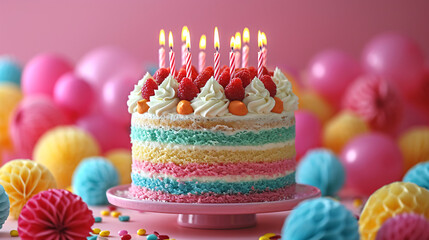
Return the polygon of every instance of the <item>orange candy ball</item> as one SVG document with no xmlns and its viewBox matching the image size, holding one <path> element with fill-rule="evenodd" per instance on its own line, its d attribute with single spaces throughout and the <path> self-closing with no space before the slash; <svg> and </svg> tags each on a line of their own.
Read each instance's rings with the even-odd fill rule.
<svg viewBox="0 0 429 240">
<path fill-rule="evenodd" d="M 148 100 L 144 99 L 139 101 L 138 100 L 137 112 L 141 114 L 142 114 L 148 111 L 149 107 L 147 104 Z"/>
<path fill-rule="evenodd" d="M 181 100 L 178 104 L 176 108 L 177 113 L 184 115 L 187 115 L 192 113 L 193 111 L 193 109 L 190 102 L 186 100 Z"/>
<path fill-rule="evenodd" d="M 246 106 L 243 102 L 235 100 L 236 101 L 231 101 L 228 107 L 229 112 L 233 114 L 234 115 L 243 116 L 247 114 L 248 112 L 248 110 Z"/>
</svg>

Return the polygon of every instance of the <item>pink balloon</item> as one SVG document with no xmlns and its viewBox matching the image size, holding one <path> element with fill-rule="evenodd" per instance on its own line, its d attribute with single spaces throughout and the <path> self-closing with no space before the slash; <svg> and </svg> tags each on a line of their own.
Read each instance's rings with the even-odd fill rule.
<svg viewBox="0 0 429 240">
<path fill-rule="evenodd" d="M 60 77 L 60 78 L 56 84 L 54 90 L 54 101 L 74 119 L 84 115 L 89 112 L 91 108 L 94 101 L 94 93 L 92 88 L 86 81 L 72 73 L 67 73 Z"/>
<path fill-rule="evenodd" d="M 395 181 L 400 181 L 403 173 L 403 165 L 401 151 L 394 141 L 394 140 L 385 135 L 378 133 L 370 133 L 357 137 L 347 144 L 341 153 L 340 158 L 346 170 L 346 186 L 357 192 L 367 195 L 371 194 L 376 190 L 385 185 Z"/>
<path fill-rule="evenodd" d="M 398 34 L 389 33 L 379 35 L 369 42 L 364 49 L 362 58 L 364 67 L 367 72 L 377 74 L 384 76 L 392 82 L 404 96 L 412 96 L 419 87 L 421 83 L 424 72 L 424 54 L 417 44 L 410 38 Z"/>
<path fill-rule="evenodd" d="M 298 159 L 305 155 L 308 150 L 315 148 L 322 147 L 322 125 L 320 121 L 313 113 L 304 110 L 300 110 L 295 112 L 296 127 L 296 133 L 295 144 L 297 159 Z"/>
<path fill-rule="evenodd" d="M 143 75 L 143 70 L 140 66 L 140 64 L 132 55 L 121 48 L 112 46 L 105 46 L 93 50 L 84 56 L 77 65 L 76 70 L 77 74 L 89 82 L 93 87 L 96 92 L 101 91 L 106 81 L 113 77 L 128 77 L 138 79 Z"/>
<path fill-rule="evenodd" d="M 113 122 L 101 115 L 88 115 L 79 119 L 76 124 L 83 129 L 91 133 L 97 140 L 101 147 L 103 152 L 106 152 L 113 149 L 120 148 L 131 149 L 129 127 L 123 127 Z"/>
<path fill-rule="evenodd" d="M 34 96 L 26 97 L 19 105 L 12 116 L 11 119 L 9 132 L 17 154 L 30 159 L 32 156 L 33 149 L 39 138 L 47 131 L 57 126 L 69 124 L 71 122 L 68 118 L 62 111 L 51 99 L 44 96 Z"/>
<path fill-rule="evenodd" d="M 131 115 L 128 111 L 127 102 L 128 96 L 133 89 L 134 84 L 138 83 L 138 79 L 118 77 L 114 77 L 107 81 L 103 88 L 101 97 L 100 102 L 101 107 L 103 111 L 103 114 L 122 126 L 129 126 L 131 119 Z"/>
<path fill-rule="evenodd" d="M 72 65 L 65 59 L 55 55 L 51 54 L 42 54 L 33 58 L 29 62 L 25 67 L 23 71 L 22 78 L 22 89 L 24 94 L 27 95 L 43 94 L 52 97 L 55 84 L 61 75 L 68 72 L 71 72 L 73 69 Z"/>
<path fill-rule="evenodd" d="M 307 82 L 308 86 L 314 90 L 335 106 L 339 106 L 339 102 L 348 86 L 358 77 L 361 72 L 359 63 L 354 59 L 342 51 L 336 50 L 326 50 L 316 55 L 311 62 L 308 69 L 308 77 Z"/>
</svg>

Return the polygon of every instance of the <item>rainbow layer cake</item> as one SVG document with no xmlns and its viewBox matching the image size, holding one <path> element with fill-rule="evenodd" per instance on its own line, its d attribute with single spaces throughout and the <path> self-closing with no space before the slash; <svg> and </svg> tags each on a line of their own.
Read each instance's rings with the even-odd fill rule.
<svg viewBox="0 0 429 240">
<path fill-rule="evenodd" d="M 278 68 L 271 75 L 267 70 L 260 80 L 253 68 L 237 70 L 231 78 L 227 71 L 217 81 L 213 76 L 213 69 L 209 67 L 199 74 L 195 73 L 191 78 L 185 78 L 182 69 L 174 78 L 167 69 L 159 69 L 153 77 L 147 73 L 130 94 L 128 104 L 129 110 L 132 114 L 131 127 L 132 154 L 133 158 L 132 171 L 132 183 L 129 193 L 135 199 L 190 203 L 228 203 L 274 201 L 290 198 L 294 194 L 295 184 L 295 123 L 294 112 L 297 108 L 297 97 L 293 94 L 290 83 L 285 76 Z"/>
</svg>

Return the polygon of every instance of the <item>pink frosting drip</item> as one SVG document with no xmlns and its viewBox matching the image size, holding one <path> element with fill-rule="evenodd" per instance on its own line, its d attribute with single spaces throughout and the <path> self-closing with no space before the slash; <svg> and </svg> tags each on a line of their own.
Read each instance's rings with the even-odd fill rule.
<svg viewBox="0 0 429 240">
<path fill-rule="evenodd" d="M 177 177 L 188 177 L 211 176 L 225 176 L 229 175 L 250 176 L 260 175 L 269 176 L 280 173 L 284 173 L 290 170 L 294 170 L 296 164 L 295 159 L 288 159 L 269 163 L 246 163 L 224 164 L 197 164 L 193 163 L 184 165 L 177 165 L 173 163 L 162 164 L 158 163 L 151 163 L 147 161 L 140 161 L 134 160 L 132 166 L 133 172 L 141 172 L 139 171 L 165 174 Z"/>
<path fill-rule="evenodd" d="M 68 191 L 59 189 L 51 189 L 46 191 L 41 192 L 30 199 L 23 208 L 18 220 L 18 231 L 21 239 L 46 240 L 75 239 L 86 239 L 94 222 L 92 212 L 80 197 Z"/>
<path fill-rule="evenodd" d="M 147 200 L 162 201 L 184 203 L 245 203 L 254 202 L 277 201 L 287 199 L 292 197 L 295 193 L 295 185 L 290 186 L 272 191 L 266 191 L 261 193 L 239 194 L 216 194 L 208 193 L 201 195 L 188 194 L 186 195 L 178 195 L 170 194 L 160 191 L 153 191 L 143 187 L 132 185 L 129 190 L 130 195 L 135 198 L 142 200 Z"/>
</svg>

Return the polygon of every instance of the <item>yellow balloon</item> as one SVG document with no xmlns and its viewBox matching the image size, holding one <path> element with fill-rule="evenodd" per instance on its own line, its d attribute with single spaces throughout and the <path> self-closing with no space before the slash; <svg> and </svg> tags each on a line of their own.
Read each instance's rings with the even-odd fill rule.
<svg viewBox="0 0 429 240">
<path fill-rule="evenodd" d="M 0 168 L 0 183 L 4 188 L 10 200 L 10 214 L 14 219 L 18 219 L 20 213 L 23 207 L 29 199 L 38 193 L 52 188 L 56 188 L 56 182 L 51 172 L 43 165 L 30 160 L 24 160 L 21 159 L 10 161 Z"/>
<path fill-rule="evenodd" d="M 37 143 L 33 152 L 34 160 L 46 166 L 53 174 L 57 182 L 59 188 L 65 189 L 70 186 L 73 173 L 75 169 L 82 159 L 93 156 L 97 156 L 100 155 L 100 147 L 94 138 L 87 132 L 76 127 L 68 126 L 63 127 L 58 127 L 49 131 L 42 136 Z"/>
<path fill-rule="evenodd" d="M 313 92 L 309 91 L 301 91 L 299 95 L 299 109 L 302 109 L 307 110 L 313 113 L 321 120 L 323 124 L 327 122 L 335 113 L 335 111 L 333 107 L 325 100 L 320 96 Z"/>
<path fill-rule="evenodd" d="M 132 159 L 131 150 L 119 149 L 115 149 L 106 153 L 106 158 L 114 165 L 118 172 L 120 177 L 120 184 L 130 184 L 131 182 L 131 171 Z"/>
<path fill-rule="evenodd" d="M 347 111 L 345 111 L 338 114 L 327 122 L 324 128 L 323 133 L 323 142 L 324 146 L 328 148 L 337 153 L 339 153 L 348 142 L 355 137 L 361 134 L 368 132 L 369 128 L 365 121 L 355 114 Z"/>
<path fill-rule="evenodd" d="M 377 232 L 386 220 L 394 216 L 404 213 L 414 213 L 423 215 L 429 220 L 429 191 L 413 183 L 399 182 L 394 182 L 394 183 L 384 186 L 372 194 L 365 205 L 359 220 L 359 230 L 362 240 L 371 240 L 375 239 Z"/>
<path fill-rule="evenodd" d="M 425 126 L 415 127 L 409 130 L 400 136 L 398 143 L 401 150 L 403 156 L 404 166 L 404 173 L 406 173 L 410 168 L 419 163 L 425 161 L 429 161 L 429 127 Z"/>
<path fill-rule="evenodd" d="M 9 127 L 9 121 L 11 114 L 12 116 L 13 111 L 21 100 L 22 96 L 21 90 L 17 86 L 9 84 L 1 84 L 0 87 L 0 148 L 10 149 L 11 143 L 8 131 Z"/>
</svg>

